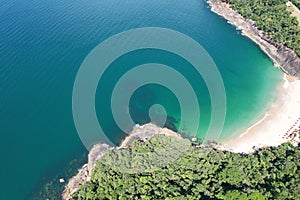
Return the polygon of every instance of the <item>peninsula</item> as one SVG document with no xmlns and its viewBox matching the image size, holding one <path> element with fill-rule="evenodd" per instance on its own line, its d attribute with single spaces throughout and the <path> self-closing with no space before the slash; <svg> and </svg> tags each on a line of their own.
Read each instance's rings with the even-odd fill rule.
<svg viewBox="0 0 300 200">
<path fill-rule="evenodd" d="M 150 123 L 151 124 L 146 124 L 141 126 L 137 125 L 133 128 L 133 130 L 124 140 L 119 147 L 111 147 L 106 144 L 97 144 L 93 146 L 89 153 L 88 158 L 88 163 L 83 166 L 77 175 L 70 179 L 62 195 L 63 199 L 71 199 L 72 195 L 78 191 L 82 185 L 91 180 L 92 172 L 96 164 L 96 161 L 101 159 L 105 153 L 109 150 L 119 150 L 123 149 L 130 148 L 132 144 L 137 141 L 145 141 L 150 139 L 156 135 L 162 135 L 170 137 L 171 135 L 175 139 L 179 139 L 181 144 L 187 144 L 187 140 L 184 140 L 181 135 L 171 130 L 166 128 L 162 128 Z M 186 143 L 182 143 L 183 140 Z M 174 145 L 173 143 L 169 144 Z"/>
<path fill-rule="evenodd" d="M 189 140 L 182 138 L 179 134 L 164 128 L 160 128 L 153 124 L 147 124 L 142 126 L 136 126 L 133 131 L 123 142 L 120 147 L 114 148 L 101 145 L 95 145 L 89 155 L 89 163 L 74 177 L 68 183 L 63 194 L 63 199 L 167 199 L 185 197 L 189 199 L 211 198 L 216 199 L 263 199 L 267 198 L 274 199 L 278 198 L 285 199 L 299 198 L 300 180 L 298 175 L 300 171 L 300 164 L 298 160 L 300 156 L 299 144 L 286 143 L 279 146 L 259 149 L 250 154 L 239 154 L 228 151 L 220 150 L 221 146 L 215 144 L 203 145 L 192 144 Z"/>
</svg>

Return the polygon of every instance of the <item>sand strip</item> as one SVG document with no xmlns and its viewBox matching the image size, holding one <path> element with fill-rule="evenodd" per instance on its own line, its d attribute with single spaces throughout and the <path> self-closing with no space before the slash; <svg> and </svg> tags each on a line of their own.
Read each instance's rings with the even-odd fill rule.
<svg viewBox="0 0 300 200">
<path fill-rule="evenodd" d="M 245 152 L 245 153 L 253 151 L 253 147 L 277 146 L 292 139 L 292 135 L 300 129 L 300 80 L 292 80 L 285 75 L 284 74 L 285 81 L 281 85 L 279 89 L 277 100 L 272 105 L 269 111 L 265 114 L 264 118 L 259 121 L 249 128 L 237 138 L 231 139 L 223 142 L 224 147 L 229 150 L 236 152 Z"/>
</svg>

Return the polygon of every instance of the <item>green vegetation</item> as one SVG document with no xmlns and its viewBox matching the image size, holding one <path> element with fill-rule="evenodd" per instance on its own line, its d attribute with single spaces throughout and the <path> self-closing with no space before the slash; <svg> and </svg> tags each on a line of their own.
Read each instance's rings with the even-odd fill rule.
<svg viewBox="0 0 300 200">
<path fill-rule="evenodd" d="M 131 148 L 110 151 L 106 153 L 103 159 L 99 160 L 93 172 L 91 180 L 82 186 L 80 190 L 74 195 L 73 199 L 175 199 L 205 199 L 209 198 L 218 199 L 300 199 L 300 152 L 299 148 L 287 143 L 277 147 L 262 149 L 253 154 L 239 154 L 221 151 L 210 147 L 204 147 L 200 148 L 187 144 L 187 140 L 181 140 L 163 136 L 156 136 L 150 140 L 145 142 L 139 141 L 134 142 Z M 168 160 L 162 151 L 168 151 L 174 153 L 179 152 L 176 158 L 164 165 L 160 162 L 152 162 L 157 159 Z M 137 162 L 140 164 L 145 171 L 125 170 L 129 168 L 134 169 L 138 165 L 132 164 Z M 126 168 L 120 167 L 119 159 L 125 164 Z M 176 145 L 170 144 L 174 142 Z M 181 152 L 180 148 L 184 148 Z"/>
<path fill-rule="evenodd" d="M 291 14 L 288 10 L 286 4 L 287 0 L 231 0 L 221 0 L 224 2 L 230 3 L 232 8 L 240 13 L 244 18 L 250 19 L 254 21 L 257 28 L 261 30 L 271 39 L 272 39 L 278 43 L 283 44 L 291 48 L 300 56 L 300 28 L 297 23 L 299 23 L 295 17 L 291 16 Z M 295 0 L 291 1 L 299 7 L 299 0 Z"/>
<path fill-rule="evenodd" d="M 300 0 L 291 0 L 292 3 L 299 8 L 300 8 Z"/>
</svg>

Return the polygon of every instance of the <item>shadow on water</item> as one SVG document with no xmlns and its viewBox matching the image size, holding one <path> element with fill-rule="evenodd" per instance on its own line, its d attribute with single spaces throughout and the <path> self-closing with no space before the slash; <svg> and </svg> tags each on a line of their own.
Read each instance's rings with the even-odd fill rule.
<svg viewBox="0 0 300 200">
<path fill-rule="evenodd" d="M 174 131 L 178 131 L 176 125 L 179 121 L 178 116 L 174 116 L 174 110 L 176 113 L 180 113 L 179 103 L 174 94 L 166 88 L 162 86 L 155 84 L 149 84 L 137 89 L 130 99 L 130 114 L 135 123 L 138 124 L 154 123 L 154 124 L 168 128 Z M 154 110 L 155 114 L 155 118 L 150 119 L 150 110 L 152 106 L 157 104 L 161 105 L 165 109 L 166 113 L 165 113 L 160 110 Z M 161 118 L 165 122 L 163 126 L 161 123 Z M 164 99 L 160 98 L 163 93 Z"/>
<path fill-rule="evenodd" d="M 50 169 L 49 171 L 43 174 L 43 177 L 40 178 L 36 187 L 32 192 L 26 199 L 31 200 L 52 199 L 58 200 L 62 199 L 61 196 L 65 186 L 70 178 L 77 174 L 78 170 L 86 163 L 87 163 L 87 152 L 85 151 L 79 156 L 77 155 L 75 159 L 66 164 L 64 163 L 60 163 Z M 59 173 L 56 172 L 58 171 L 50 170 L 53 169 L 58 169 L 57 168 L 61 169 Z M 64 179 L 64 183 L 60 183 L 60 179 Z"/>
</svg>

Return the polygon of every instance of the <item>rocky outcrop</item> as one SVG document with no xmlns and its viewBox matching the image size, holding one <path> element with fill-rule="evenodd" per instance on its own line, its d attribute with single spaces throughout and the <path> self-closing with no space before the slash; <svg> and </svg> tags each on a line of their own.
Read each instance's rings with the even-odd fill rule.
<svg viewBox="0 0 300 200">
<path fill-rule="evenodd" d="M 93 146 L 89 153 L 88 158 L 88 163 L 83 166 L 75 176 L 71 178 L 66 186 L 64 191 L 62 195 L 62 199 L 67 200 L 71 199 L 73 194 L 78 191 L 81 186 L 82 185 L 91 179 L 91 175 L 92 171 L 95 166 L 97 160 L 101 159 L 107 150 L 111 149 L 116 148 L 120 149 L 129 147 L 134 141 L 139 140 L 144 141 L 150 139 L 155 135 L 161 134 L 167 136 L 174 136 L 182 139 L 181 135 L 169 129 L 156 126 L 155 124 L 150 123 L 140 126 L 141 125 L 136 125 L 131 133 L 124 140 L 119 147 L 111 147 L 106 144 L 97 144 Z"/>
<path fill-rule="evenodd" d="M 155 135 L 159 134 L 167 136 L 174 136 L 180 138 L 182 138 L 181 135 L 169 129 L 159 127 L 154 124 L 148 123 L 150 124 L 140 125 L 136 125 L 133 130 L 128 137 L 125 138 L 125 139 L 122 143 L 119 148 L 125 148 L 131 145 L 132 142 L 136 140 L 143 140 L 143 141 L 147 140 L 151 138 Z"/>
<path fill-rule="evenodd" d="M 223 3 L 219 0 L 208 0 L 209 5 L 211 6 L 211 10 L 221 16 L 225 18 L 231 24 L 242 30 L 243 35 L 247 36 L 253 41 L 260 46 L 260 47 L 273 61 L 275 65 L 279 67 L 287 74 L 294 77 L 300 79 L 300 59 L 296 53 L 291 49 L 270 39 L 261 31 L 256 28 L 254 22 L 251 20 L 243 18 L 240 14 L 229 7 L 228 4 Z"/>
<path fill-rule="evenodd" d="M 62 199 L 71 199 L 73 193 L 74 194 L 81 186 L 81 185 L 90 180 L 92 171 L 95 166 L 97 160 L 98 160 L 104 155 L 107 150 L 113 148 L 106 144 L 97 144 L 92 147 L 92 148 L 89 153 L 88 158 L 88 163 L 83 166 L 75 176 L 71 178 L 66 186 L 64 191 L 62 195 Z"/>
</svg>

